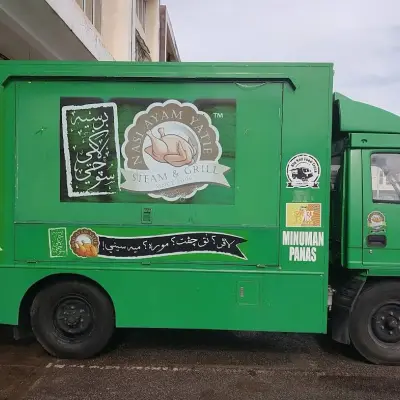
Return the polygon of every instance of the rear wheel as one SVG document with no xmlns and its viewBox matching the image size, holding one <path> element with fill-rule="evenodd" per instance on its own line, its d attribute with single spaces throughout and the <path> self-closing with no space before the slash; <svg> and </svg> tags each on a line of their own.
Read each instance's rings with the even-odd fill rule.
<svg viewBox="0 0 400 400">
<path fill-rule="evenodd" d="M 400 283 L 395 281 L 391 282 L 386 281 L 373 284 L 366 287 L 362 292 L 356 302 L 350 318 L 350 335 L 352 343 L 359 353 L 369 361 L 375 364 L 397 365 L 400 364 Z"/>
<path fill-rule="evenodd" d="M 71 358 L 80 359 L 93 357 L 105 348 L 113 333 L 115 322 L 113 306 L 107 296 L 96 286 L 80 281 L 69 281 L 55 284 L 44 289 L 38 293 L 33 302 L 31 309 L 31 321 L 32 329 L 38 341 L 48 353 L 59 358 Z"/>
</svg>

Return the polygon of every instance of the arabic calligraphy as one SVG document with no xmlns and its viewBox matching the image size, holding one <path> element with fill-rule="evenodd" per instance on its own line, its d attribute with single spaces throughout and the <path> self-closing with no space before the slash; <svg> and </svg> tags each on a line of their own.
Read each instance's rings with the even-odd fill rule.
<svg viewBox="0 0 400 400">
<path fill-rule="evenodd" d="M 119 148 L 117 114 L 117 106 L 113 103 L 102 103 L 80 106 L 68 106 L 62 107 L 62 116 L 64 151 L 66 165 L 68 196 L 74 197 L 115 194 L 119 189 L 120 184 L 119 165 Z"/>
<path fill-rule="evenodd" d="M 66 228 L 49 228 L 48 231 L 50 251 L 50 258 L 67 257 L 67 247 Z"/>
<path fill-rule="evenodd" d="M 193 253 L 218 253 L 232 256 L 243 259 L 247 258 L 239 248 L 238 245 L 247 241 L 246 239 L 237 236 L 219 233 L 203 232 L 195 232 L 193 233 L 184 233 L 169 235 L 161 235 L 150 237 L 131 237 L 131 238 L 99 236 L 99 257 L 124 258 L 146 258 L 167 255 Z"/>
</svg>

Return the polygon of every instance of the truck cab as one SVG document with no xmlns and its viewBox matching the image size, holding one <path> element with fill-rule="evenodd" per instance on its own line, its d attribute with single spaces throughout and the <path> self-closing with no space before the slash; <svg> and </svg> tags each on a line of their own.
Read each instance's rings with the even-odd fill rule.
<svg viewBox="0 0 400 400">
<path fill-rule="evenodd" d="M 332 310 L 332 335 L 336 341 L 347 344 L 352 343 L 361 354 L 371 362 L 393 364 L 400 360 L 400 226 L 399 222 L 400 208 L 400 117 L 384 110 L 365 104 L 353 101 L 339 94 L 335 94 L 333 104 L 333 125 L 331 169 L 331 234 L 330 257 L 330 281 L 334 291 Z"/>
</svg>

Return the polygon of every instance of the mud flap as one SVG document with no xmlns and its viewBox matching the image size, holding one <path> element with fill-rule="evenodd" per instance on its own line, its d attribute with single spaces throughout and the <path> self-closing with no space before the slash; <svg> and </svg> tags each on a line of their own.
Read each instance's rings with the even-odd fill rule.
<svg viewBox="0 0 400 400">
<path fill-rule="evenodd" d="M 16 341 L 25 339 L 32 338 L 34 337 L 33 333 L 31 329 L 19 326 L 14 326 L 13 329 L 13 337 Z"/>
<path fill-rule="evenodd" d="M 349 324 L 351 312 L 356 301 L 366 282 L 366 278 L 357 276 L 353 278 L 344 285 L 337 289 L 333 298 L 331 316 L 331 329 L 332 339 L 337 342 L 349 345 L 351 343 L 349 331 Z"/>
</svg>

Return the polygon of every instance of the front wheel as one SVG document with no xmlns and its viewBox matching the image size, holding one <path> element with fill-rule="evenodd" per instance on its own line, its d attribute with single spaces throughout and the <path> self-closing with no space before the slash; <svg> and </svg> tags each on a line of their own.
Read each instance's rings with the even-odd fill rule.
<svg viewBox="0 0 400 400">
<path fill-rule="evenodd" d="M 40 291 L 34 299 L 31 309 L 31 321 L 32 329 L 38 341 L 48 353 L 59 358 L 83 359 L 92 357 L 99 353 L 108 343 L 113 333 L 115 324 L 114 311 L 112 304 L 105 294 L 96 286 L 80 281 L 69 281 L 54 284 Z"/>
<path fill-rule="evenodd" d="M 369 361 L 375 364 L 396 365 L 400 365 L 400 283 L 384 281 L 372 284 L 365 287 L 356 302 L 350 317 L 350 324 L 349 328 L 351 341 L 358 352 Z"/>
</svg>

